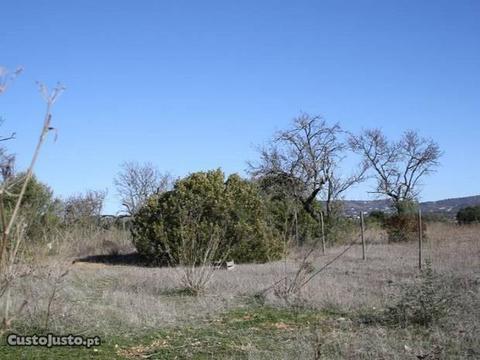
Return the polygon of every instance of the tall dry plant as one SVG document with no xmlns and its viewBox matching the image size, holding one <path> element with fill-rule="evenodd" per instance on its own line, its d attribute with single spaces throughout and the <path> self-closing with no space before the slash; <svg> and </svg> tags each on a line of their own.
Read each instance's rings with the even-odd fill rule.
<svg viewBox="0 0 480 360">
<path fill-rule="evenodd" d="M 311 245 L 299 248 L 300 253 L 295 258 L 294 272 L 292 275 L 289 270 L 288 261 L 289 250 L 293 244 L 297 244 L 298 242 L 295 238 L 298 236 L 295 228 L 297 227 L 296 220 L 296 216 L 289 222 L 291 212 L 296 210 L 289 209 L 286 213 L 284 226 L 283 241 L 284 239 L 283 272 L 281 279 L 275 282 L 272 286 L 273 294 L 284 301 L 288 305 L 294 305 L 300 301 L 303 282 L 314 269 L 312 264 L 313 260 L 313 256 L 316 249 L 318 241 L 314 241 Z"/>
<path fill-rule="evenodd" d="M 31 274 L 33 268 L 26 266 L 22 266 L 16 262 L 19 251 L 25 237 L 25 224 L 20 215 L 21 205 L 29 182 L 33 175 L 33 171 L 42 147 L 50 132 L 55 129 L 52 126 L 52 116 L 51 111 L 53 106 L 64 89 L 59 83 L 50 93 L 44 84 L 38 83 L 40 92 L 46 103 L 46 110 L 39 138 L 29 166 L 26 171 L 24 177 L 20 180 L 23 182 L 19 194 L 13 194 L 17 198 L 14 206 L 12 212 L 7 212 L 4 206 L 4 201 L 5 195 L 12 195 L 9 191 L 12 185 L 11 178 L 13 172 L 2 171 L 4 178 L 0 188 L 0 221 L 2 228 L 0 243 L 0 296 L 4 301 L 3 317 L 0 332 L 4 332 L 9 329 L 14 318 L 13 314 L 19 314 L 26 304 L 26 301 L 19 306 L 15 311 L 11 311 L 11 292 L 14 282 L 20 278 Z M 0 66 L 0 95 L 4 92 L 9 82 L 19 74 L 20 70 L 10 73 Z"/>
<path fill-rule="evenodd" d="M 197 295 L 204 292 L 214 273 L 225 261 L 228 255 L 229 251 L 225 251 L 221 257 L 219 252 L 219 248 L 223 238 L 225 237 L 226 230 L 218 226 L 211 224 L 208 225 L 208 232 L 201 228 L 200 218 L 201 214 L 196 216 L 190 213 L 183 217 L 180 235 L 180 246 L 178 252 L 178 268 L 181 272 L 181 281 L 183 286 L 186 291 L 193 295 Z"/>
<path fill-rule="evenodd" d="M 180 259 L 180 265 L 183 270 L 183 274 L 181 280 L 183 285 L 186 290 L 195 295 L 199 294 L 204 291 L 213 276 L 216 269 L 216 258 L 217 252 L 220 242 L 217 232 L 212 232 L 209 240 L 206 246 L 204 246 L 202 250 L 198 249 L 195 243 L 195 240 L 186 241 L 182 238 L 182 247 Z"/>
<path fill-rule="evenodd" d="M 299 252 L 294 258 L 294 262 L 293 269 L 289 268 L 288 263 L 288 250 L 292 244 L 297 243 L 294 238 L 295 232 L 291 230 L 295 226 L 295 222 L 289 223 L 288 219 L 289 217 L 287 212 L 284 229 L 284 263 L 282 276 L 271 285 L 256 294 L 256 298 L 263 298 L 270 290 L 278 298 L 282 300 L 287 306 L 296 306 L 302 303 L 302 291 L 311 281 L 319 275 L 332 264 L 338 260 L 356 244 L 358 244 L 359 235 L 355 235 L 350 243 L 341 251 L 328 261 L 318 268 L 314 266 L 321 238 L 314 239 L 310 244 L 297 249 Z"/>
</svg>

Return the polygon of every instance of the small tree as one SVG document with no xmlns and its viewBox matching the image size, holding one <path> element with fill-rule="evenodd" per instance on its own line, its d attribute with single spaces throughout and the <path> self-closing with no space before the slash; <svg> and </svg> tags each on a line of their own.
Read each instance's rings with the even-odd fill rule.
<svg viewBox="0 0 480 360">
<path fill-rule="evenodd" d="M 463 224 L 480 223 L 480 206 L 468 206 L 470 207 L 461 208 L 463 209 L 459 210 L 456 216 L 457 221 L 459 224 Z"/>
<path fill-rule="evenodd" d="M 71 196 L 65 200 L 64 211 L 65 222 L 70 225 L 78 224 L 85 225 L 96 223 L 100 218 L 104 202 L 107 192 L 103 191 L 88 190 L 83 194 L 79 194 Z"/>
<path fill-rule="evenodd" d="M 53 192 L 49 186 L 39 181 L 33 174 L 26 188 L 20 207 L 20 214 L 25 220 L 27 238 L 32 241 L 37 241 L 60 224 L 62 208 L 60 200 L 53 198 Z M 22 185 L 26 175 L 25 173 L 20 173 L 16 175 L 13 175 L 7 180 L 9 184 L 9 190 L 4 196 L 4 210 L 6 214 L 10 214 L 17 200 L 16 194 L 20 193 Z"/>
<path fill-rule="evenodd" d="M 145 203 L 148 198 L 152 195 L 161 193 L 170 189 L 173 181 L 170 174 L 161 174 L 155 166 L 149 163 L 145 163 L 141 164 L 135 161 L 125 162 L 121 165 L 121 169 L 114 180 L 115 185 L 127 215 L 133 216 Z"/>
<path fill-rule="evenodd" d="M 377 185 L 374 193 L 386 196 L 390 199 L 397 214 L 405 213 L 417 199 L 420 192 L 420 182 L 423 177 L 434 172 L 439 163 L 441 152 L 438 144 L 432 140 L 420 137 L 417 132 L 410 130 L 405 132 L 399 142 L 388 141 L 385 135 L 378 129 L 364 130 L 359 136 L 351 136 L 349 141 L 352 149 L 363 157 L 365 165 L 372 169 L 377 181 Z"/>
<path fill-rule="evenodd" d="M 365 165 L 372 169 L 377 182 L 374 193 L 388 197 L 391 201 L 396 214 L 386 219 L 385 225 L 391 241 L 414 240 L 418 227 L 414 214 L 418 207 L 418 196 L 420 192 L 420 180 L 434 171 L 439 164 L 441 153 L 439 145 L 432 140 L 420 137 L 414 130 L 406 131 L 398 142 L 388 141 L 385 135 L 378 128 L 365 131 L 357 136 L 351 136 L 350 141 L 351 148 L 363 157 Z"/>
</svg>

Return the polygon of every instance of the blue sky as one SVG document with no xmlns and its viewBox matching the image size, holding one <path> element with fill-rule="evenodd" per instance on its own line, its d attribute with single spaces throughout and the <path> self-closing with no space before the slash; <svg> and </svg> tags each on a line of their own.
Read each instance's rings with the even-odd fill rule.
<svg viewBox="0 0 480 360">
<path fill-rule="evenodd" d="M 26 167 L 41 125 L 44 106 L 35 86 L 36 79 L 53 86 L 59 80 L 68 88 L 54 108 L 54 124 L 58 129 L 59 140 L 47 142 L 36 171 L 39 178 L 50 185 L 60 197 L 90 189 L 109 189 L 106 212 L 113 213 L 120 208 L 112 180 L 123 160 L 151 161 L 162 170 L 181 176 L 193 171 L 222 167 L 228 173 L 245 171 L 247 160 L 256 159 L 255 145 L 265 142 L 275 130 L 284 128 L 299 111 L 323 115 L 329 122 L 338 122 L 351 131 L 380 126 L 392 139 L 398 136 L 400 131 L 411 128 L 438 141 L 445 153 L 438 173 L 425 180 L 422 200 L 479 194 L 480 168 L 477 157 L 480 132 L 480 1 L 405 0 L 297 1 L 110 1 L 15 0 L 2 2 L 0 29 L 0 64 L 12 68 L 22 64 L 26 70 L 0 99 L 0 114 L 6 121 L 1 129 L 4 134 L 15 130 L 18 138 L 8 145 L 17 155 L 19 168 Z M 348 198 L 367 199 L 370 184 L 366 184 L 350 191 Z"/>
</svg>

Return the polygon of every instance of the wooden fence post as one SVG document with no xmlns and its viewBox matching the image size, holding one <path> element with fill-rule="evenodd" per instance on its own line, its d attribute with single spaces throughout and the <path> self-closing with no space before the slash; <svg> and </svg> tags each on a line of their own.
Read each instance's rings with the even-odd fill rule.
<svg viewBox="0 0 480 360">
<path fill-rule="evenodd" d="M 297 209 L 295 209 L 294 213 L 295 231 L 295 241 L 298 248 L 300 246 L 299 242 L 298 233 L 298 220 Z"/>
<path fill-rule="evenodd" d="M 366 248 L 365 244 L 364 227 L 364 215 L 362 210 L 360 214 L 361 226 L 361 232 L 362 250 L 362 259 L 365 260 L 366 260 Z"/>
<path fill-rule="evenodd" d="M 420 207 L 419 206 L 418 213 L 418 247 L 419 254 L 418 263 L 419 269 L 422 269 L 422 265 L 423 261 L 422 256 L 423 256 L 422 251 L 423 233 L 422 220 L 422 216 Z"/>
<path fill-rule="evenodd" d="M 320 211 L 320 217 L 321 227 L 322 245 L 322 252 L 324 256 L 326 252 L 325 235 L 324 230 L 324 226 L 323 211 Z"/>
</svg>

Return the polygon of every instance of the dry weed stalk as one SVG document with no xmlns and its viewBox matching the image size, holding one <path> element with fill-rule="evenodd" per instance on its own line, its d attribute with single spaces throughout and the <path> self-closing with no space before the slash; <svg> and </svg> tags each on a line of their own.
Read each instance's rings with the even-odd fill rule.
<svg viewBox="0 0 480 360">
<path fill-rule="evenodd" d="M 282 299 L 285 303 L 290 305 L 299 300 L 301 295 L 302 285 L 303 282 L 314 269 L 311 260 L 313 254 L 316 249 L 317 241 L 310 245 L 308 249 L 297 259 L 297 265 L 296 270 L 293 276 L 289 276 L 287 262 L 288 250 L 292 243 L 297 243 L 298 241 L 292 237 L 292 230 L 294 229 L 293 233 L 295 238 L 298 236 L 296 231 L 297 221 L 296 216 L 294 216 L 291 225 L 288 221 L 290 211 L 287 211 L 284 226 L 284 256 L 283 277 L 278 281 L 274 283 L 271 287 L 275 296 Z"/>
<path fill-rule="evenodd" d="M 304 287 L 317 276 L 351 249 L 358 241 L 358 236 L 354 236 L 353 241 L 349 244 L 338 254 L 332 259 L 316 270 L 312 264 L 314 255 L 318 247 L 319 239 L 311 244 L 308 248 L 304 249 L 304 254 L 297 259 L 295 272 L 292 277 L 288 274 L 287 259 L 287 250 L 289 245 L 292 241 L 291 232 L 288 225 L 288 219 L 285 223 L 284 244 L 284 266 L 282 278 L 276 281 L 271 285 L 260 292 L 256 295 L 263 297 L 268 292 L 272 290 L 274 295 L 281 299 L 288 305 L 295 305 L 301 298 L 301 293 Z"/>
<path fill-rule="evenodd" d="M 197 295 L 204 291 L 218 268 L 216 264 L 224 262 L 228 255 L 228 251 L 224 252 L 223 256 L 219 260 L 219 250 L 222 239 L 225 234 L 225 229 L 210 224 L 209 234 L 207 239 L 203 238 L 204 232 L 200 230 L 200 215 L 196 216 L 189 214 L 184 219 L 181 232 L 180 231 L 181 244 L 178 255 L 178 264 L 182 272 L 181 280 L 183 285 L 186 290 L 194 295 Z"/>
<path fill-rule="evenodd" d="M 45 318 L 44 327 L 45 331 L 48 331 L 49 323 L 52 311 L 52 307 L 58 291 L 63 283 L 64 279 L 68 275 L 70 271 L 71 263 L 68 263 L 67 268 L 68 269 L 55 273 L 51 270 L 48 274 L 48 277 L 53 280 L 52 286 L 52 290 L 48 298 L 46 314 Z"/>
<path fill-rule="evenodd" d="M 13 282 L 19 278 L 29 275 L 32 271 L 32 267 L 24 268 L 17 266 L 16 261 L 21 246 L 25 236 L 25 227 L 24 223 L 19 216 L 20 212 L 20 208 L 29 182 L 32 177 L 34 167 L 36 163 L 42 147 L 50 131 L 55 130 L 51 125 L 51 111 L 52 107 L 64 89 L 59 83 L 50 93 L 45 85 L 39 83 L 40 91 L 47 105 L 43 124 L 38 141 L 29 166 L 24 176 L 21 180 L 23 183 L 19 194 L 14 194 L 17 198 L 11 214 L 7 214 L 4 204 L 4 195 L 8 194 L 12 184 L 10 180 L 13 171 L 2 171 L 4 178 L 0 188 L 0 219 L 2 227 L 2 231 L 0 245 L 0 296 L 4 298 L 4 311 L 2 325 L 0 332 L 4 332 L 10 328 L 13 318 L 10 314 L 10 294 Z M 10 81 L 20 73 L 20 69 L 10 75 L 4 68 L 0 68 L 0 94 L 4 92 L 9 81 Z M 17 315 L 25 307 L 26 301 L 16 310 Z"/>
<path fill-rule="evenodd" d="M 190 236 L 185 237 L 185 233 L 182 231 L 181 246 L 179 257 L 179 264 L 183 270 L 182 283 L 185 288 L 194 295 L 197 295 L 204 291 L 213 276 L 216 269 L 215 263 L 222 263 L 226 260 L 226 255 L 219 262 L 217 256 L 222 236 L 221 235 L 222 231 L 213 227 L 206 244 L 200 244 L 195 233 Z"/>
</svg>

